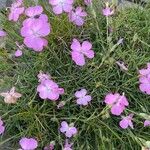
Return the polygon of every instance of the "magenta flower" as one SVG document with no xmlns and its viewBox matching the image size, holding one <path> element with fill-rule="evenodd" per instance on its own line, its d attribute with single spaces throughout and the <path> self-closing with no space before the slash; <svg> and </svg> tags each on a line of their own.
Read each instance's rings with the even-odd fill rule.
<svg viewBox="0 0 150 150">
<path fill-rule="evenodd" d="M 92 49 L 92 44 L 88 41 L 84 41 L 81 45 L 80 43 L 77 39 L 73 39 L 73 41 L 71 45 L 72 52 L 71 53 L 72 59 L 77 65 L 81 66 L 85 65 L 85 56 L 89 58 L 90 59 L 92 59 L 94 56 L 94 51 Z"/>
<path fill-rule="evenodd" d="M 21 7 L 21 6 L 23 2 L 23 0 L 17 0 L 11 5 L 10 12 L 8 19 L 9 17 L 9 21 L 11 21 L 11 20 L 16 22 L 19 18 L 20 15 L 23 14 L 24 10 L 24 7 Z"/>
<path fill-rule="evenodd" d="M 59 88 L 59 86 L 54 81 L 50 80 L 44 80 L 39 86 L 38 84 L 37 90 L 39 93 L 40 98 L 45 99 L 49 99 L 53 101 L 54 101 L 58 100 L 60 95 L 64 94 L 64 90 L 63 88 Z"/>
<path fill-rule="evenodd" d="M 36 140 L 33 138 L 27 138 L 26 137 L 22 138 L 19 142 L 20 146 L 21 146 L 22 150 L 34 150 L 38 147 L 38 143 L 37 140 Z"/>
<path fill-rule="evenodd" d="M 92 1 L 93 0 L 84 0 L 84 3 L 87 5 L 91 5 Z"/>
<path fill-rule="evenodd" d="M 105 99 L 105 103 L 111 107 L 111 112 L 113 115 L 117 115 L 118 116 L 123 112 L 127 105 L 128 107 L 129 104 L 127 98 L 123 95 L 125 94 L 121 95 L 119 93 L 115 93 L 115 94 L 110 93 L 106 95 Z"/>
<path fill-rule="evenodd" d="M 60 131 L 65 134 L 65 136 L 69 138 L 73 136 L 77 133 L 77 129 L 73 126 L 71 125 L 67 125 L 69 124 L 65 121 L 64 120 L 61 124 L 61 126 Z"/>
<path fill-rule="evenodd" d="M 74 2 L 74 0 L 49 0 L 49 2 L 53 7 L 53 11 L 56 15 L 61 14 L 64 12 L 68 13 L 72 10 L 72 6 Z"/>
<path fill-rule="evenodd" d="M 83 7 L 78 7 L 74 10 L 76 11 L 71 11 L 69 14 L 69 21 L 74 23 L 74 24 L 78 26 L 82 26 L 84 23 L 85 22 L 84 19 L 87 15 L 87 13 L 81 8 Z"/>
<path fill-rule="evenodd" d="M 147 63 L 147 68 L 139 70 L 140 75 L 139 80 L 140 84 L 139 87 L 141 91 L 149 95 L 150 95 L 150 63 Z"/>
<path fill-rule="evenodd" d="M 38 82 L 42 82 L 46 80 L 50 80 L 51 78 L 52 77 L 48 74 L 46 74 L 41 71 L 40 71 L 38 75 L 37 76 L 39 80 L 38 81 Z"/>
<path fill-rule="evenodd" d="M 15 57 L 19 57 L 23 55 L 21 54 L 23 54 L 21 50 L 18 49 L 15 53 Z"/>
<path fill-rule="evenodd" d="M 69 144 L 68 139 L 66 139 L 65 144 L 63 150 L 73 150 L 72 147 L 73 143 Z"/>
<path fill-rule="evenodd" d="M 83 105 L 84 106 L 88 105 L 88 104 L 92 99 L 90 95 L 85 95 L 87 94 L 87 90 L 85 89 L 81 89 L 81 90 L 76 92 L 75 95 L 75 96 L 77 99 L 77 104 L 79 105 Z"/>
<path fill-rule="evenodd" d="M 2 30 L 0 30 L 0 37 L 5 37 L 6 36 L 6 32 Z"/>
<path fill-rule="evenodd" d="M 134 129 L 132 121 L 133 119 L 133 114 L 128 115 L 130 116 L 123 117 L 123 118 L 119 123 L 120 127 L 124 129 L 128 129 L 126 128 L 130 127 L 133 129 Z"/>
<path fill-rule="evenodd" d="M 150 120 L 145 120 L 144 123 L 144 127 L 150 126 Z"/>
<path fill-rule="evenodd" d="M 26 25 L 22 27 L 21 31 L 21 35 L 26 38 L 24 38 L 24 43 L 27 47 L 31 48 L 36 51 L 42 51 L 45 46 L 47 46 L 48 42 L 44 37 L 47 36 L 50 32 L 50 24 L 46 22 L 41 19 L 36 19 L 38 20 L 33 20 L 30 25 Z"/>
<path fill-rule="evenodd" d="M 5 129 L 5 127 L 2 120 L 1 121 L 1 116 L 0 118 L 0 135 L 4 133 Z"/>
</svg>

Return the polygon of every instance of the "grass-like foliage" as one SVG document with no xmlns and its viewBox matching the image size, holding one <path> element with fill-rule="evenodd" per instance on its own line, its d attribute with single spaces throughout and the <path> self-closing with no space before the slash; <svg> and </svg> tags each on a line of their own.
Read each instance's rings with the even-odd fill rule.
<svg viewBox="0 0 150 150">
<path fill-rule="evenodd" d="M 23 39 L 20 34 L 20 29 L 25 16 L 22 16 L 17 23 L 12 22 L 7 20 L 8 12 L 3 9 L 0 13 L 0 27 L 8 33 L 4 40 L 6 44 L 0 50 L 0 92 L 6 91 L 13 86 L 23 95 L 14 105 L 5 104 L 2 97 L 0 97 L 0 115 L 5 123 L 6 129 L 5 134 L 0 137 L 0 150 L 13 150 L 19 148 L 18 142 L 21 137 L 36 137 L 39 143 L 38 149 L 40 150 L 51 141 L 55 141 L 56 145 L 55 148 L 60 150 L 64 144 L 65 136 L 59 132 L 60 123 L 65 120 L 69 123 L 73 122 L 78 129 L 77 135 L 72 139 L 74 150 L 140 150 L 146 141 L 150 140 L 149 128 L 143 128 L 143 122 L 145 119 L 141 117 L 140 113 L 145 113 L 150 115 L 150 97 L 140 92 L 138 77 L 139 75 L 138 70 L 145 66 L 150 60 L 150 8 L 148 4 L 143 8 L 121 9 L 117 8 L 114 15 L 107 20 L 102 14 L 102 5 L 101 0 L 93 0 L 93 5 L 85 8 L 88 14 L 84 26 L 78 27 L 68 21 L 68 16 L 64 14 L 57 16 L 53 13 L 51 7 L 46 0 L 42 0 L 37 3 L 43 6 L 46 15 L 47 13 L 52 30 L 47 38 L 48 42 L 48 46 L 40 53 L 24 47 L 23 52 L 23 56 L 16 59 L 13 55 L 17 48 L 15 42 L 23 43 Z M 122 93 L 124 92 L 129 102 L 129 106 L 125 111 L 123 115 L 134 114 L 134 129 L 129 128 L 125 130 L 119 127 L 119 122 L 121 118 L 110 114 L 110 109 L 104 103 L 105 95 L 110 92 L 117 92 Z M 44 73 L 48 72 L 59 85 L 65 89 L 65 93 L 58 101 L 54 102 L 47 100 L 42 100 L 38 95 L 36 90 L 38 83 L 37 75 L 41 69 Z M 81 41 L 88 40 L 92 42 L 95 53 L 94 59 L 88 60 L 85 66 L 79 67 L 71 60 L 71 51 L 70 46 L 73 38 L 77 38 Z M 86 88 L 92 97 L 91 103 L 85 107 L 81 107 L 76 104 L 74 94 L 79 88 Z M 124 62 L 128 67 L 128 71 L 122 71 L 115 62 L 119 60 Z M 59 101 L 66 101 L 65 106 L 59 110 L 56 108 Z M 112 48 L 120 38 L 124 38 L 123 44 Z M 26 6 L 35 6 L 34 2 L 24 0 Z M 85 6 L 81 0 L 77 0 L 75 6 Z M 108 26 L 114 31 L 110 34 L 107 33 Z"/>
</svg>

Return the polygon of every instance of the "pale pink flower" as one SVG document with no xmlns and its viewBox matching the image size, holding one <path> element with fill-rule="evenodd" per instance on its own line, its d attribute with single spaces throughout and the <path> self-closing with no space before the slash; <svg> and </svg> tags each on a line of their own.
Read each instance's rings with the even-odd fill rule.
<svg viewBox="0 0 150 150">
<path fill-rule="evenodd" d="M 26 137 L 22 138 L 19 142 L 20 146 L 21 146 L 22 150 L 34 150 L 38 147 L 38 143 L 37 140 L 36 140 L 33 138 L 27 138 Z"/>
<path fill-rule="evenodd" d="M 26 25 L 22 27 L 21 32 L 21 34 L 24 38 L 24 43 L 27 47 L 31 48 L 36 51 L 42 51 L 45 46 L 47 46 L 48 42 L 46 39 L 43 38 L 48 35 L 49 35 L 50 31 L 50 25 L 49 23 L 44 21 L 41 19 L 36 19 L 38 20 L 33 20 L 30 25 L 26 24 Z"/>
<path fill-rule="evenodd" d="M 61 126 L 60 131 L 66 135 L 66 137 L 70 138 L 76 134 L 77 134 L 77 130 L 76 127 L 75 127 L 72 125 L 67 125 L 69 124 L 65 121 L 64 120 L 61 124 Z"/>
<path fill-rule="evenodd" d="M 84 106 L 88 105 L 88 104 L 92 99 L 93 98 L 89 95 L 87 95 L 87 90 L 86 89 L 82 89 L 80 90 L 75 93 L 75 97 L 77 98 L 77 104 L 79 105 L 83 105 Z"/>
<path fill-rule="evenodd" d="M 69 15 L 69 21 L 74 23 L 74 24 L 78 26 L 82 26 L 84 24 L 85 20 L 84 19 L 87 15 L 87 13 L 81 8 L 83 7 L 77 7 L 75 10 L 70 12 Z"/>
<path fill-rule="evenodd" d="M 16 49 L 15 55 L 14 53 L 15 57 L 19 57 L 22 56 L 23 53 L 22 52 L 19 48 L 17 51 Z"/>
<path fill-rule="evenodd" d="M 66 139 L 65 144 L 63 150 L 73 150 L 72 147 L 73 143 L 69 144 L 68 139 Z"/>
<path fill-rule="evenodd" d="M 5 37 L 6 36 L 6 32 L 2 30 L 0 30 L 0 37 Z"/>
<path fill-rule="evenodd" d="M 74 2 L 74 0 L 49 0 L 49 2 L 52 6 L 53 8 L 53 12 L 58 15 L 58 14 L 62 14 L 64 12 L 69 13 L 72 9 L 73 6 L 72 6 Z"/>
<path fill-rule="evenodd" d="M 11 20 L 16 22 L 19 18 L 19 17 L 22 13 L 23 15 L 24 9 L 25 8 L 20 6 L 23 4 L 23 0 L 17 0 L 11 5 L 10 12 L 8 19 L 9 17 L 9 21 L 11 21 Z"/>
<path fill-rule="evenodd" d="M 71 45 L 72 52 L 71 53 L 72 59 L 77 65 L 81 66 L 85 65 L 85 56 L 90 59 L 92 59 L 94 56 L 94 51 L 92 49 L 92 44 L 88 41 L 84 41 L 81 45 L 80 43 L 77 39 L 73 39 L 73 41 Z"/>
<path fill-rule="evenodd" d="M 5 129 L 5 127 L 3 121 L 1 120 L 1 116 L 0 118 L 0 135 L 4 133 Z"/>
<path fill-rule="evenodd" d="M 121 95 L 119 93 L 115 93 L 115 94 L 110 93 L 106 95 L 105 99 L 105 103 L 111 107 L 111 112 L 113 115 L 117 115 L 118 116 L 125 110 L 126 106 L 130 105 L 129 104 L 127 98 L 123 95 L 125 94 Z"/>
<path fill-rule="evenodd" d="M 38 75 L 37 76 L 39 80 L 38 81 L 38 82 L 42 82 L 46 80 L 50 80 L 51 78 L 52 77 L 48 74 L 46 74 L 41 71 L 40 71 Z"/>
<path fill-rule="evenodd" d="M 5 93 L 0 93 L 0 96 L 3 96 L 4 98 L 4 102 L 9 104 L 13 104 L 17 102 L 17 99 L 21 97 L 23 95 L 19 94 L 21 93 L 15 92 L 15 87 L 11 87 L 13 88 L 9 91 Z"/>
<path fill-rule="evenodd" d="M 59 88 L 58 84 L 51 80 L 44 80 L 44 82 L 43 80 L 39 86 L 38 84 L 37 90 L 39 93 L 40 98 L 44 99 L 48 99 L 54 101 L 58 100 L 60 96 L 60 95 L 64 94 L 64 90 L 63 88 Z"/>
<path fill-rule="evenodd" d="M 144 123 L 144 127 L 150 126 L 150 120 L 145 120 Z"/>
<path fill-rule="evenodd" d="M 140 90 L 145 93 L 149 95 L 150 95 L 150 63 L 147 63 L 147 68 L 139 70 L 140 75 L 139 78 L 140 85 L 139 86 Z"/>
<path fill-rule="evenodd" d="M 84 3 L 87 5 L 91 5 L 92 4 L 92 0 L 84 0 Z"/>
<path fill-rule="evenodd" d="M 125 117 L 123 117 L 123 118 L 119 123 L 120 127 L 124 129 L 128 129 L 126 128 L 131 127 L 133 129 L 134 129 L 132 121 L 133 119 L 133 114 L 131 114 Z"/>
</svg>

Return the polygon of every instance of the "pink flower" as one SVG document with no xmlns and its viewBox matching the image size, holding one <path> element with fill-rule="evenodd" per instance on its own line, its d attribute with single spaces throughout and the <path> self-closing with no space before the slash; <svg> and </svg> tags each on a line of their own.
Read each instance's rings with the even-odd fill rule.
<svg viewBox="0 0 150 150">
<path fill-rule="evenodd" d="M 132 121 L 133 119 L 133 114 L 128 115 L 130 116 L 123 117 L 123 118 L 120 122 L 119 124 L 121 128 L 126 129 L 129 127 L 132 127 L 130 128 L 134 129 Z"/>
<path fill-rule="evenodd" d="M 150 120 L 145 120 L 144 123 L 144 127 L 150 126 Z"/>
<path fill-rule="evenodd" d="M 74 10 L 76 11 L 71 11 L 69 14 L 69 21 L 74 23 L 74 24 L 78 26 L 82 26 L 84 23 L 84 19 L 87 15 L 88 14 L 84 11 L 83 11 L 82 7 L 78 7 Z"/>
<path fill-rule="evenodd" d="M 6 36 L 6 32 L 2 30 L 0 30 L 0 37 L 5 37 Z"/>
<path fill-rule="evenodd" d="M 39 93 L 40 98 L 45 99 L 49 99 L 53 101 L 54 101 L 58 100 L 60 95 L 64 94 L 64 90 L 63 88 L 59 88 L 59 86 L 54 81 L 50 80 L 44 80 L 39 86 L 38 84 L 37 90 Z"/>
<path fill-rule="evenodd" d="M 23 55 L 21 54 L 23 54 L 21 50 L 18 49 L 15 53 L 15 57 L 19 57 Z"/>
<path fill-rule="evenodd" d="M 111 106 L 111 112 L 113 115 L 117 115 L 118 116 L 123 112 L 127 105 L 128 107 L 129 104 L 127 98 L 123 95 L 125 94 L 121 95 L 119 93 L 115 93 L 115 94 L 110 93 L 106 95 L 105 99 L 105 103 L 110 106 Z"/>
<path fill-rule="evenodd" d="M 64 120 L 61 124 L 61 126 L 60 131 L 66 135 L 66 137 L 70 138 L 70 137 L 74 136 L 77 132 L 77 129 L 71 125 L 67 125 L 69 124 L 65 121 Z"/>
<path fill-rule="evenodd" d="M 21 6 L 23 2 L 23 0 L 17 0 L 11 5 L 10 12 L 8 19 L 9 17 L 9 21 L 11 21 L 12 20 L 16 22 L 19 18 L 19 17 L 24 11 L 24 7 L 21 7 Z"/>
<path fill-rule="evenodd" d="M 147 63 L 147 67 L 148 68 L 139 70 L 140 75 L 139 80 L 140 84 L 139 87 L 141 91 L 149 95 L 150 95 L 150 63 Z"/>
<path fill-rule="evenodd" d="M 40 71 L 37 77 L 38 77 L 39 80 L 37 81 L 42 82 L 46 80 L 50 80 L 51 78 L 52 77 L 48 74 L 46 74 L 41 71 Z"/>
<path fill-rule="evenodd" d="M 69 144 L 68 139 L 66 139 L 65 144 L 63 150 L 74 150 L 70 147 L 72 147 L 73 143 Z"/>
<path fill-rule="evenodd" d="M 22 150 L 34 150 L 38 147 L 38 143 L 37 140 L 36 140 L 33 138 L 27 138 L 26 137 L 22 138 L 19 142 L 20 146 L 21 146 Z"/>
<path fill-rule="evenodd" d="M 4 127 L 3 122 L 1 119 L 1 116 L 0 119 L 0 135 L 4 133 L 5 129 L 5 125 Z"/>
<path fill-rule="evenodd" d="M 44 37 L 48 35 L 50 32 L 50 24 L 46 22 L 41 19 L 36 19 L 38 20 L 34 20 L 30 22 L 30 25 L 26 24 L 22 27 L 21 31 L 21 35 L 26 38 L 24 38 L 24 43 L 27 47 L 31 48 L 36 51 L 42 51 L 45 46 L 47 46 L 48 42 Z"/>
<path fill-rule="evenodd" d="M 56 15 L 61 14 L 64 12 L 68 13 L 69 12 L 72 10 L 72 6 L 74 2 L 74 0 L 49 0 L 49 2 L 53 7 L 53 11 Z"/>
<path fill-rule="evenodd" d="M 94 51 L 92 49 L 92 44 L 88 41 L 84 41 L 81 45 L 77 39 L 73 39 L 73 41 L 71 45 L 72 52 L 71 53 L 72 59 L 77 65 L 81 66 L 85 65 L 85 56 L 89 58 L 90 59 L 92 59 L 94 56 Z"/>
<path fill-rule="evenodd" d="M 77 99 L 77 104 L 79 105 L 83 105 L 84 106 L 88 105 L 88 104 L 92 99 L 90 95 L 85 95 L 87 94 L 87 90 L 85 89 L 81 89 L 81 90 L 76 92 L 75 95 L 75 96 Z"/>
<path fill-rule="evenodd" d="M 13 86 L 11 90 L 6 92 L 7 93 L 0 93 L 0 96 L 3 96 L 4 98 L 4 102 L 9 104 L 13 104 L 17 102 L 17 99 L 21 97 L 22 95 L 19 93 L 15 92 L 15 87 L 14 88 Z"/>
<path fill-rule="evenodd" d="M 92 0 L 84 0 L 84 2 L 86 5 L 90 5 L 92 2 Z"/>
</svg>

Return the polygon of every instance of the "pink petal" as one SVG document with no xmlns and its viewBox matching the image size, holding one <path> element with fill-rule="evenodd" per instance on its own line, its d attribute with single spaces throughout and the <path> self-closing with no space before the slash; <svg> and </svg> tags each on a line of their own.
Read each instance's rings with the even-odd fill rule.
<svg viewBox="0 0 150 150">
<path fill-rule="evenodd" d="M 18 49 L 15 53 L 15 57 L 19 57 L 23 55 L 21 54 L 23 54 L 21 50 Z"/>
<path fill-rule="evenodd" d="M 30 7 L 25 10 L 25 14 L 29 17 L 33 17 L 37 15 L 40 15 L 43 11 L 43 10 L 42 6 L 33 6 L 35 7 Z"/>
<path fill-rule="evenodd" d="M 88 41 L 84 41 L 82 44 L 82 50 L 85 51 L 91 50 L 92 46 L 92 44 Z"/>
<path fill-rule="evenodd" d="M 129 124 L 128 123 L 128 119 L 125 118 L 123 119 L 119 122 L 120 127 L 124 129 L 128 128 Z"/>
<path fill-rule="evenodd" d="M 149 95 L 150 95 L 150 84 L 140 84 L 139 88 L 140 88 L 141 91 Z"/>
<path fill-rule="evenodd" d="M 32 48 L 34 49 L 32 50 L 38 51 L 42 51 L 44 46 L 44 42 L 42 38 L 31 37 L 27 37 L 24 39 L 24 43 L 27 47 Z"/>
<path fill-rule="evenodd" d="M 117 116 L 122 115 L 120 114 L 124 111 L 125 107 L 117 104 L 116 104 L 112 106 L 111 111 L 112 114 Z"/>
<path fill-rule="evenodd" d="M 71 49 L 75 51 L 80 51 L 81 50 L 81 46 L 79 41 L 77 39 L 73 39 L 73 41 L 71 45 Z"/>
<path fill-rule="evenodd" d="M 67 122 L 65 121 L 64 120 L 61 124 L 60 132 L 61 131 L 63 133 L 67 131 L 69 127 Z"/>
<path fill-rule="evenodd" d="M 48 99 L 53 100 L 54 101 L 59 99 L 59 93 L 53 92 L 49 92 L 48 95 Z"/>
<path fill-rule="evenodd" d="M 2 30 L 0 30 L 0 37 L 2 37 L 6 36 L 6 32 L 5 32 Z"/>
<path fill-rule="evenodd" d="M 150 120 L 145 120 L 144 123 L 144 127 L 150 126 Z"/>
<path fill-rule="evenodd" d="M 33 150 L 37 148 L 38 146 L 38 144 L 36 140 L 32 138 L 22 138 L 19 142 L 20 145 L 22 149 L 27 150 Z"/>
<path fill-rule="evenodd" d="M 114 94 L 110 93 L 106 95 L 105 99 L 105 103 L 111 105 L 115 102 L 116 102 L 116 100 L 119 95 L 120 94 L 115 93 L 117 94 Z"/>
<path fill-rule="evenodd" d="M 82 89 L 79 91 L 75 92 L 75 96 L 78 98 L 82 98 L 83 97 L 87 94 L 87 90 L 86 89 Z"/>
<path fill-rule="evenodd" d="M 72 10 L 72 5 L 68 4 L 64 4 L 63 6 L 63 10 L 68 13 Z"/>
<path fill-rule="evenodd" d="M 53 7 L 53 12 L 58 15 L 62 13 L 63 11 L 63 9 L 61 5 L 57 5 Z"/>
<path fill-rule="evenodd" d="M 85 64 L 85 60 L 84 55 L 78 52 L 74 51 L 71 52 L 72 58 L 72 59 L 76 64 L 80 66 L 84 66 Z"/>
<path fill-rule="evenodd" d="M 89 50 L 83 53 L 87 56 L 85 57 L 88 57 L 90 59 L 94 58 L 94 51 L 93 50 Z"/>
<path fill-rule="evenodd" d="M 3 134 L 5 130 L 5 127 L 4 126 L 0 126 L 0 134 Z"/>
<path fill-rule="evenodd" d="M 77 17 L 75 21 L 74 19 L 74 23 L 78 26 L 82 26 L 84 23 L 84 19 L 80 17 L 78 17 L 78 19 Z"/>
</svg>

